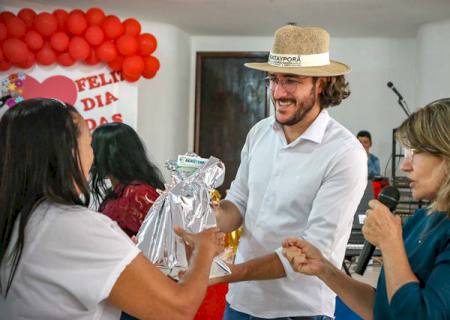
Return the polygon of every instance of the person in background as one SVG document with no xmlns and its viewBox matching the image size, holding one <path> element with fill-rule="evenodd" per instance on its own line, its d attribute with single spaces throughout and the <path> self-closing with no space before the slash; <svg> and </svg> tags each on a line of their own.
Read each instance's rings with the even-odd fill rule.
<svg viewBox="0 0 450 320">
<path fill-rule="evenodd" d="M 225 200 L 221 201 L 216 208 L 217 226 L 226 233 L 243 227 L 231 275 L 216 281 L 237 282 L 230 285 L 224 319 L 228 320 L 269 319 L 330 319 L 334 316 L 335 294 L 319 280 L 296 273 L 282 254 L 281 242 L 288 234 L 302 236 L 318 245 L 336 265 L 342 265 L 355 211 L 367 184 L 367 155 L 355 136 L 330 116 L 327 109 L 339 105 L 350 93 L 344 74 L 351 70 L 347 65 L 329 59 L 329 34 L 321 28 L 288 25 L 276 30 L 274 44 L 267 63 L 250 63 L 245 66 L 267 72 L 266 84 L 274 106 L 274 115 L 257 123 L 249 132 L 242 150 L 239 169 Z"/>
<path fill-rule="evenodd" d="M 370 149 L 372 145 L 372 140 L 370 132 L 365 130 L 363 130 L 358 132 L 357 137 L 357 138 L 361 143 L 366 151 L 368 156 L 368 175 L 369 179 L 373 179 L 375 176 L 379 176 L 381 175 L 380 170 L 380 163 L 378 157 L 376 156 L 372 153 L 370 153 Z"/>
<path fill-rule="evenodd" d="M 98 206 L 98 211 L 106 215 L 118 223 L 121 228 L 131 237 L 137 233 L 148 211 L 159 195 L 157 189 L 164 190 L 164 185 L 160 171 L 147 157 L 145 148 L 134 129 L 123 123 L 109 123 L 98 127 L 92 134 L 92 146 L 94 154 L 94 161 L 91 170 L 91 186 L 93 195 Z M 107 179 L 111 180 L 112 188 L 107 183 Z"/>
<path fill-rule="evenodd" d="M 94 160 L 91 170 L 91 186 L 94 197 L 95 203 L 99 203 L 98 211 L 106 215 L 118 223 L 121 228 L 131 237 L 137 234 L 150 208 L 159 196 L 157 189 L 163 190 L 164 186 L 160 172 L 156 166 L 149 161 L 143 144 L 134 129 L 123 123 L 110 123 L 99 126 L 92 134 L 92 145 L 94 153 Z M 120 320 L 132 320 L 137 319 L 124 312 Z M 108 178 L 111 184 L 106 184 Z"/>
<path fill-rule="evenodd" d="M 141 319 L 188 319 L 193 317 L 206 291 L 212 259 L 223 250 L 223 234 L 215 227 L 197 234 L 192 234 L 175 227 L 176 233 L 193 247 L 190 270 L 186 273 L 180 283 L 175 283 L 158 270 L 140 251 L 125 233 L 107 216 L 87 209 L 90 199 L 88 179 L 93 157 L 90 132 L 87 123 L 73 106 L 51 99 L 31 99 L 19 103 L 7 111 L 0 120 L 0 290 L 13 319 L 119 319 L 121 309 Z"/>
<path fill-rule="evenodd" d="M 362 230 L 366 240 L 381 250 L 384 265 L 381 272 L 376 289 L 366 284 L 351 278 L 330 263 L 314 245 L 304 239 L 290 238 L 283 240 L 283 252 L 295 270 L 304 274 L 317 276 L 342 299 L 344 303 L 365 319 L 391 320 L 396 319 L 450 319 L 450 120 L 450 98 L 435 101 L 414 113 L 399 127 L 396 133 L 398 140 L 405 148 L 405 155 L 401 168 L 407 175 L 411 182 L 412 195 L 415 200 L 428 200 L 432 204 L 427 208 L 418 209 L 402 228 L 400 217 L 392 214 L 387 207 L 377 200 L 369 201 L 370 208 Z"/>
</svg>

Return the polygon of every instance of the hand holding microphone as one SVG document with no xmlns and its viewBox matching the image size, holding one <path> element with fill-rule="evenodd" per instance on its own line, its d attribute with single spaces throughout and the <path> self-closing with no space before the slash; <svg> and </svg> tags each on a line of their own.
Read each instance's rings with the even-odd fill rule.
<svg viewBox="0 0 450 320">
<path fill-rule="evenodd" d="M 400 196 L 399 190 L 392 186 L 388 186 L 382 190 L 377 200 L 371 200 L 369 203 L 369 207 L 362 231 L 366 240 L 360 255 L 355 271 L 358 274 L 363 275 L 368 263 L 372 256 L 376 246 L 383 250 L 383 247 L 391 243 L 402 239 L 402 227 L 400 217 L 392 215 L 398 203 Z"/>
</svg>

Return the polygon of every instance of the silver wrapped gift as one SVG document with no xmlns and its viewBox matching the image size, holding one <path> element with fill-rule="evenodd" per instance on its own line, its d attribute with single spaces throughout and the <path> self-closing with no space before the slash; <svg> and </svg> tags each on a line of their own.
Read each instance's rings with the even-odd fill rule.
<svg viewBox="0 0 450 320">
<path fill-rule="evenodd" d="M 219 187 L 223 182 L 225 173 L 225 165 L 218 159 L 211 156 L 208 160 L 200 158 L 194 154 L 187 154 L 179 157 L 177 163 L 169 161 L 167 166 L 172 172 L 172 181 L 161 194 L 150 209 L 137 235 L 139 249 L 164 273 L 175 279 L 179 279 L 179 273 L 188 270 L 188 264 L 185 244 L 173 231 L 174 225 L 178 225 L 190 232 L 196 233 L 216 224 L 215 216 L 210 204 L 210 189 Z M 211 277 L 229 274 L 229 268 L 217 257 L 213 264 Z"/>
</svg>

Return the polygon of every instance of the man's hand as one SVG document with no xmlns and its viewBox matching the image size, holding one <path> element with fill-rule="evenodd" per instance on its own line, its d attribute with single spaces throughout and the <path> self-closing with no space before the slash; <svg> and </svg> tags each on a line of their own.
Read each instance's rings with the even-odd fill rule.
<svg viewBox="0 0 450 320">
<path fill-rule="evenodd" d="M 215 201 L 211 202 L 212 209 L 213 209 L 216 217 L 217 225 L 221 231 L 228 233 L 233 231 L 237 229 L 242 225 L 243 219 L 239 210 L 237 206 L 230 201 L 226 200 L 223 200 L 219 202 Z"/>
</svg>

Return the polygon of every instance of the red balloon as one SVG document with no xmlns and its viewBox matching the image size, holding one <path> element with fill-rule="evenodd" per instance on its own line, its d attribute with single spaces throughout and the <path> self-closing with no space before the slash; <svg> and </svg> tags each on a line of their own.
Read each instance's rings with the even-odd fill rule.
<svg viewBox="0 0 450 320">
<path fill-rule="evenodd" d="M 57 20 L 58 30 L 61 31 L 65 31 L 66 29 L 66 23 L 69 16 L 69 15 L 66 10 L 60 9 L 58 9 L 53 12 L 53 14 Z"/>
<path fill-rule="evenodd" d="M 114 71 L 118 71 L 122 70 L 123 60 L 124 62 L 124 57 L 122 56 L 117 56 L 116 58 L 108 63 L 109 68 Z"/>
<path fill-rule="evenodd" d="M 95 46 L 99 45 L 103 42 L 104 38 L 104 34 L 102 28 L 96 25 L 94 25 L 87 28 L 85 35 L 86 40 L 92 45 Z"/>
<path fill-rule="evenodd" d="M 69 14 L 75 13 L 76 14 L 80 14 L 84 16 L 84 12 L 80 9 L 73 9 Z"/>
<path fill-rule="evenodd" d="M 136 19 L 132 18 L 128 18 L 130 19 L 126 19 L 123 23 L 124 27 L 124 33 L 133 36 L 137 36 L 140 34 L 141 30 L 141 26 L 139 22 Z"/>
<path fill-rule="evenodd" d="M 66 51 L 67 48 L 69 44 L 69 38 L 66 33 L 62 32 L 56 32 L 51 36 L 50 43 L 52 48 L 57 51 L 60 52 Z"/>
<path fill-rule="evenodd" d="M 6 39 L 7 37 L 7 29 L 4 23 L 0 22 L 0 42 Z"/>
<path fill-rule="evenodd" d="M 123 73 L 123 77 L 126 81 L 131 82 L 135 82 L 139 79 L 141 75 L 129 75 L 125 73 Z"/>
<path fill-rule="evenodd" d="M 96 54 L 99 60 L 105 62 L 109 62 L 113 60 L 117 57 L 117 51 L 115 46 L 112 42 L 108 41 L 100 45 L 96 50 Z"/>
<path fill-rule="evenodd" d="M 139 75 L 140 76 L 144 70 L 144 62 L 141 56 L 135 55 L 133 56 L 125 57 L 122 68 L 124 74 L 126 74 L 129 76 L 134 77 Z"/>
<path fill-rule="evenodd" d="M 66 24 L 67 30 L 71 33 L 75 35 L 80 35 L 84 32 L 87 27 L 87 21 L 85 17 L 83 12 L 80 13 L 78 10 L 75 10 L 70 13 Z"/>
<path fill-rule="evenodd" d="M 156 57 L 152 56 L 145 56 L 147 57 L 143 57 L 144 65 L 144 69 L 142 73 L 143 77 L 148 79 L 153 78 L 156 74 L 160 67 L 160 63 L 158 59 Z"/>
<path fill-rule="evenodd" d="M 36 16 L 36 12 L 33 10 L 29 8 L 22 8 L 18 13 L 18 17 L 20 17 L 23 21 L 25 24 L 27 28 L 31 28 L 33 25 L 33 21 Z"/>
<path fill-rule="evenodd" d="M 8 32 L 10 36 L 17 38 L 20 38 L 24 36 L 26 32 L 26 26 L 24 22 L 21 18 L 13 16 L 6 23 L 6 27 Z"/>
<path fill-rule="evenodd" d="M 115 39 L 122 35 L 124 31 L 124 28 L 118 17 L 117 17 L 113 15 L 108 15 L 105 19 L 102 24 L 102 28 L 107 39 Z"/>
<path fill-rule="evenodd" d="M 56 31 L 58 27 L 58 23 L 55 17 L 51 14 L 46 12 L 42 12 L 37 15 L 34 20 L 33 23 L 34 28 L 42 35 L 46 37 L 48 37 L 52 35 Z"/>
<path fill-rule="evenodd" d="M 3 51 L 0 45 L 0 62 L 4 62 L 5 61 L 6 63 L 6 59 L 3 53 Z"/>
<path fill-rule="evenodd" d="M 4 41 L 2 46 L 4 55 L 6 59 L 10 62 L 14 64 L 19 64 L 25 62 L 28 58 L 29 51 L 27 45 L 21 40 L 13 38 L 11 38 Z"/>
<path fill-rule="evenodd" d="M 19 64 L 19 67 L 23 69 L 27 69 L 32 67 L 35 63 L 35 55 L 31 52 L 30 51 L 27 60 L 23 63 Z"/>
<path fill-rule="evenodd" d="M 122 55 L 127 56 L 132 55 L 136 53 L 138 48 L 138 42 L 135 37 L 134 37 L 130 35 L 123 35 L 118 38 L 116 42 L 116 46 L 118 50 Z"/>
<path fill-rule="evenodd" d="M 75 62 L 75 61 L 70 55 L 70 54 L 65 52 L 65 53 L 60 54 L 57 59 L 58 60 L 58 64 L 64 66 L 64 67 L 68 67 L 74 64 Z"/>
<path fill-rule="evenodd" d="M 99 63 L 99 60 L 96 55 L 96 51 L 93 49 L 92 48 L 89 56 L 85 61 L 86 64 L 91 65 L 95 65 Z"/>
<path fill-rule="evenodd" d="M 0 71 L 6 71 L 10 69 L 11 65 L 9 62 L 4 61 L 0 61 Z"/>
<path fill-rule="evenodd" d="M 30 49 L 35 51 L 41 49 L 44 43 L 42 36 L 37 32 L 33 30 L 29 30 L 31 31 L 28 31 L 24 38 L 25 42 Z"/>
<path fill-rule="evenodd" d="M 139 46 L 140 54 L 143 55 L 148 55 L 152 53 L 156 50 L 157 44 L 157 40 L 152 34 L 146 33 L 139 35 Z"/>
<path fill-rule="evenodd" d="M 53 64 L 56 60 L 56 55 L 54 51 L 49 44 L 50 43 L 45 43 L 43 47 L 37 52 L 36 56 L 36 60 L 39 64 L 47 66 Z"/>
<path fill-rule="evenodd" d="M 83 38 L 78 36 L 74 36 L 76 37 L 71 38 L 69 45 L 69 54 L 76 60 L 84 60 L 89 56 L 90 52 L 90 47 L 86 40 Z"/>
<path fill-rule="evenodd" d="M 102 9 L 98 8 L 90 8 L 86 13 L 86 18 L 88 22 L 89 25 L 94 26 L 92 25 L 100 26 L 103 22 L 105 18 L 105 14 Z"/>
<path fill-rule="evenodd" d="M 10 18 L 15 17 L 15 14 L 9 11 L 3 11 L 1 12 L 0 13 L 0 22 L 2 22 L 6 23 Z"/>
</svg>

